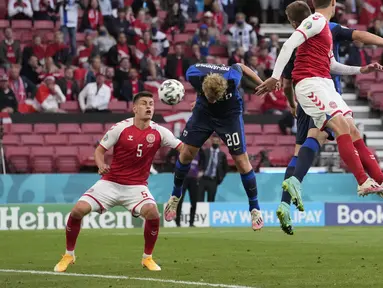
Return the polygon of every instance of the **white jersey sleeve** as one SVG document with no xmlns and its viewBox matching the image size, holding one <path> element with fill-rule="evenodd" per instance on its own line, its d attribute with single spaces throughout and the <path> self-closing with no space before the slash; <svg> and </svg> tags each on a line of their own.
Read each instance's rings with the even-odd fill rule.
<svg viewBox="0 0 383 288">
<path fill-rule="evenodd" d="M 342 64 L 336 61 L 334 57 L 331 57 L 330 70 L 332 74 L 341 75 L 356 75 L 361 74 L 361 67 L 357 66 L 350 66 Z"/>
<path fill-rule="evenodd" d="M 119 139 L 122 132 L 125 128 L 131 126 L 132 124 L 130 120 L 125 120 L 117 123 L 109 129 L 100 142 L 99 145 L 103 147 L 104 149 L 109 150 L 116 144 Z"/>
<path fill-rule="evenodd" d="M 157 128 L 157 129 L 161 136 L 161 146 L 164 146 L 172 148 L 177 148 L 182 142 L 174 136 L 174 135 L 171 131 L 166 128 L 162 126 L 158 125 Z"/>
<path fill-rule="evenodd" d="M 322 15 L 318 13 L 314 13 L 316 14 L 311 15 L 304 20 L 303 20 L 301 24 L 296 30 L 297 31 L 301 33 L 304 37 L 306 41 L 310 38 L 311 38 L 318 34 L 323 30 L 327 23 L 327 22 L 326 18 Z"/>
</svg>

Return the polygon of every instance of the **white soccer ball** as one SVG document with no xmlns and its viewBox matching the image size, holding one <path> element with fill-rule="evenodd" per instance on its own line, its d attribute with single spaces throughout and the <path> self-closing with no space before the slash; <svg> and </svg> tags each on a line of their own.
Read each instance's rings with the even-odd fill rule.
<svg viewBox="0 0 383 288">
<path fill-rule="evenodd" d="M 159 99 L 164 103 L 170 105 L 175 105 L 182 101 L 184 97 L 185 93 L 185 89 L 183 85 L 180 81 L 173 79 L 168 79 L 162 83 L 158 90 Z"/>
</svg>

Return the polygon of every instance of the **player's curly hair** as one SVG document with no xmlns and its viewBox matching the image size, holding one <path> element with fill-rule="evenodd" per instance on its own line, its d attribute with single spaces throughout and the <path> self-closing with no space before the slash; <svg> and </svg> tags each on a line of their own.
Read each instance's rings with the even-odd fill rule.
<svg viewBox="0 0 383 288">
<path fill-rule="evenodd" d="M 204 94 L 210 101 L 210 102 L 219 100 L 220 99 L 225 96 L 226 91 L 228 87 L 228 83 L 226 79 L 221 75 L 216 73 L 211 73 L 206 76 L 202 84 L 202 89 Z"/>
</svg>

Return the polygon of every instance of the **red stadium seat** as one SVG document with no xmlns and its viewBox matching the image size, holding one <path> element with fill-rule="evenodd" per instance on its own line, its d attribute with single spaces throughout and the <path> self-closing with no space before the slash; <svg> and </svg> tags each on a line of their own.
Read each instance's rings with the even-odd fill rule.
<svg viewBox="0 0 383 288">
<path fill-rule="evenodd" d="M 86 134 L 90 134 L 103 133 L 104 132 L 104 128 L 102 124 L 98 123 L 85 123 L 81 125 L 82 131 L 82 132 Z"/>
<path fill-rule="evenodd" d="M 197 31 L 198 27 L 199 24 L 197 23 L 187 23 L 185 27 L 185 33 L 188 33 L 193 34 Z"/>
<path fill-rule="evenodd" d="M 76 146 L 59 146 L 55 148 L 56 152 L 55 154 L 56 158 L 56 165 L 58 172 L 65 173 L 73 173 L 78 172 L 79 168 L 78 149 Z"/>
<path fill-rule="evenodd" d="M 254 137 L 257 137 L 253 135 L 246 135 L 246 144 L 249 148 L 249 146 L 253 146 L 255 145 L 254 141 Z"/>
<path fill-rule="evenodd" d="M 34 127 L 34 133 L 39 134 L 55 134 L 56 132 L 56 124 L 35 124 Z"/>
<path fill-rule="evenodd" d="M 21 135 L 21 141 L 22 145 L 29 146 L 43 146 L 44 144 L 44 139 L 42 135 Z"/>
<path fill-rule="evenodd" d="M 245 101 L 245 110 L 252 114 L 260 113 L 261 111 L 261 107 L 264 101 L 261 97 L 257 97 L 250 95 L 249 94 L 249 99 L 246 103 Z"/>
<path fill-rule="evenodd" d="M 104 134 L 95 134 L 90 136 L 92 136 L 92 142 L 88 144 L 94 145 L 97 146 L 95 145 L 99 145 L 98 144 L 104 136 Z"/>
<path fill-rule="evenodd" d="M 20 143 L 20 139 L 19 135 L 4 135 L 3 142 L 4 145 L 7 146 L 18 146 Z"/>
<path fill-rule="evenodd" d="M 11 134 L 31 134 L 32 132 L 32 125 L 30 124 L 11 124 L 10 131 Z"/>
<path fill-rule="evenodd" d="M 155 110 L 159 112 L 160 113 L 167 113 L 172 112 L 172 106 L 171 106 L 163 103 L 159 101 L 155 103 Z"/>
<path fill-rule="evenodd" d="M 225 46 L 211 46 L 209 49 L 209 55 L 212 56 L 226 57 L 228 56 L 227 47 Z"/>
<path fill-rule="evenodd" d="M 245 124 L 245 130 L 246 134 L 262 134 L 262 129 L 261 125 L 257 124 Z"/>
<path fill-rule="evenodd" d="M 176 34 L 174 37 L 174 41 L 172 42 L 177 43 L 184 43 L 189 41 L 191 37 L 191 35 L 187 34 Z"/>
<path fill-rule="evenodd" d="M 29 162 L 30 152 L 30 148 L 28 147 L 22 146 L 24 147 L 17 147 L 10 146 L 6 147 L 5 152 L 6 158 L 9 163 L 10 168 L 13 174 L 14 173 L 28 173 L 30 170 Z"/>
<path fill-rule="evenodd" d="M 92 135 L 85 135 L 81 134 L 79 135 L 75 134 L 73 135 L 69 135 L 69 141 L 70 145 L 77 146 L 82 146 L 91 145 L 94 143 Z"/>
<path fill-rule="evenodd" d="M 261 135 L 263 136 L 254 137 L 254 142 L 253 140 L 254 146 L 273 146 L 277 144 L 277 140 L 275 135 Z"/>
<path fill-rule="evenodd" d="M 30 31 L 32 27 L 32 21 L 28 20 L 13 20 L 11 23 L 12 29 L 16 30 L 20 30 L 20 29 L 24 30 L 28 30 Z"/>
<path fill-rule="evenodd" d="M 295 144 L 295 140 L 296 138 L 297 137 L 288 135 L 286 136 L 277 136 L 277 145 L 281 145 L 282 146 L 287 145 L 285 146 L 290 146 Z"/>
<path fill-rule="evenodd" d="M 58 124 L 58 133 L 61 134 L 77 134 L 81 133 L 81 130 L 79 124 L 65 124 L 61 123 L 63 124 Z"/>
<path fill-rule="evenodd" d="M 356 83 L 356 85 L 359 91 L 359 96 L 363 98 L 367 97 L 368 91 L 371 85 L 375 83 L 375 77 L 376 77 L 375 73 L 370 73 L 372 74 L 362 74 L 356 75 L 355 81 Z"/>
<path fill-rule="evenodd" d="M 91 146 L 87 145 L 89 146 L 79 146 L 79 152 L 78 157 L 80 165 L 85 166 L 94 166 L 95 164 L 94 157 L 95 147 Z"/>
<path fill-rule="evenodd" d="M 107 130 L 108 131 L 111 127 L 115 125 L 117 123 L 105 123 L 104 126 L 104 130 L 103 130 L 105 134 Z"/>
<path fill-rule="evenodd" d="M 191 107 L 189 103 L 184 101 L 182 101 L 176 105 L 173 106 L 173 111 L 178 112 L 189 112 L 191 111 Z"/>
<path fill-rule="evenodd" d="M 10 27 L 10 22 L 7 20 L 5 20 L 1 19 L 0 22 L 0 29 L 4 29 L 5 28 Z M 6 12 L 6 7 L 5 10 Z"/>
<path fill-rule="evenodd" d="M 123 101 L 113 101 L 109 103 L 108 108 L 110 110 L 113 112 L 118 113 L 127 113 L 128 111 L 128 106 L 127 102 Z"/>
<path fill-rule="evenodd" d="M 79 112 L 80 110 L 79 103 L 76 101 L 67 101 L 67 102 L 60 104 L 60 108 L 68 112 Z"/>
<path fill-rule="evenodd" d="M 263 133 L 266 134 L 270 135 L 271 134 L 281 134 L 281 132 L 279 126 L 276 124 L 266 124 L 268 125 L 263 125 Z"/>
<path fill-rule="evenodd" d="M 269 159 L 270 161 L 273 166 L 282 167 L 286 167 L 288 164 L 290 160 L 290 159 L 293 155 L 293 153 L 288 153 L 288 151 L 286 149 L 282 148 L 276 148 L 274 149 L 268 153 Z"/>
<path fill-rule="evenodd" d="M 36 173 L 50 173 L 54 171 L 54 163 L 53 161 L 54 151 L 53 147 L 47 146 L 43 147 L 31 147 L 31 166 L 33 172 Z"/>
<path fill-rule="evenodd" d="M 5 134 L 10 134 L 11 132 L 11 125 L 9 122 L 8 124 L 4 124 L 3 126 L 3 130 Z"/>
<path fill-rule="evenodd" d="M 54 24 L 52 21 L 47 21 L 41 20 L 39 21 L 35 21 L 34 24 L 34 29 L 37 30 L 51 30 L 51 31 L 55 29 Z"/>
<path fill-rule="evenodd" d="M 44 140 L 45 145 L 50 146 L 57 146 L 66 145 L 68 142 L 68 136 L 66 135 L 45 135 L 44 138 L 45 142 Z"/>
</svg>

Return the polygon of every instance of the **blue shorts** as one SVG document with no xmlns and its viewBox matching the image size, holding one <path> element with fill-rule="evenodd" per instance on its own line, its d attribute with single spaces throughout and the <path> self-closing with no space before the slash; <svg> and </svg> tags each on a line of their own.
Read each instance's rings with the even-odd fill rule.
<svg viewBox="0 0 383 288">
<path fill-rule="evenodd" d="M 183 143 L 200 148 L 209 138 L 215 131 L 224 142 L 229 150 L 230 154 L 235 155 L 240 155 L 246 152 L 246 143 L 242 113 L 236 112 L 224 118 L 218 118 L 211 116 L 205 108 L 196 106 L 193 110 L 192 116 L 190 117 L 180 138 Z"/>
<path fill-rule="evenodd" d="M 308 131 L 313 128 L 317 128 L 314 123 L 311 117 L 306 114 L 299 104 L 298 103 L 297 110 L 297 127 L 296 140 L 296 144 L 301 145 L 304 143 L 307 137 Z M 327 139 L 331 141 L 335 139 L 333 135 L 333 134 L 332 130 L 326 127 L 323 131 L 327 133 L 328 134 L 328 138 Z"/>
</svg>

